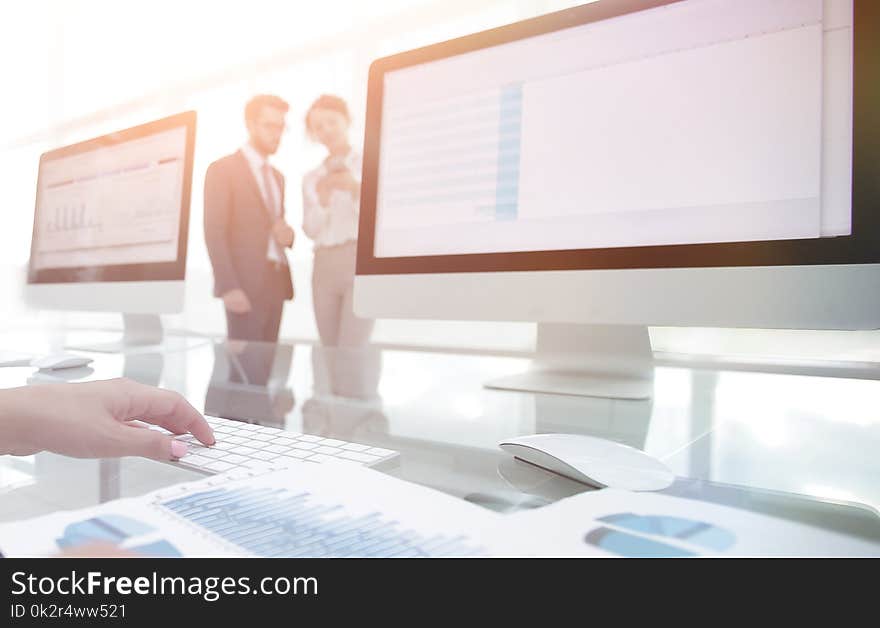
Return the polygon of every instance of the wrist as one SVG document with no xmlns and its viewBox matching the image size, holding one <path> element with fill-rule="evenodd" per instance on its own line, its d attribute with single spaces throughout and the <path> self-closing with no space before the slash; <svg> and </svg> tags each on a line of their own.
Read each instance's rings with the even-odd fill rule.
<svg viewBox="0 0 880 628">
<path fill-rule="evenodd" d="M 26 396 L 27 388 L 0 389 L 0 455 L 10 454 L 18 455 L 23 451 L 32 449 L 30 429 L 33 423 L 27 416 L 27 404 L 22 402 L 22 398 Z"/>
</svg>

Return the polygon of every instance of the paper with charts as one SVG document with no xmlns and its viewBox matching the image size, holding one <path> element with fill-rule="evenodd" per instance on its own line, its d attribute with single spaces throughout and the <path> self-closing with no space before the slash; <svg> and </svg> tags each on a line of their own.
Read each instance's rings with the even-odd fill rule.
<svg viewBox="0 0 880 628">
<path fill-rule="evenodd" d="M 109 543 L 141 555 L 157 557 L 212 556 L 307 557 L 429 557 L 538 556 L 681 557 L 753 555 L 839 555 L 880 556 L 880 544 L 722 506 L 659 494 L 606 490 L 586 492 L 534 510 L 502 515 L 455 497 L 356 465 L 295 463 L 286 467 L 254 473 L 240 471 L 165 488 L 147 495 L 0 525 L 0 549 L 8 556 L 46 556 L 93 542 Z"/>
</svg>

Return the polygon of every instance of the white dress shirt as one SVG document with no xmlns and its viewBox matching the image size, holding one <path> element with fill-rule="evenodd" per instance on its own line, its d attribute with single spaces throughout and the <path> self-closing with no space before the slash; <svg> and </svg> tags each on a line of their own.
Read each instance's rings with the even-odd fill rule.
<svg viewBox="0 0 880 628">
<path fill-rule="evenodd" d="M 357 239 L 359 212 L 359 197 L 354 197 L 349 191 L 333 190 L 330 195 L 327 206 L 321 205 L 317 191 L 317 182 L 329 173 L 326 163 L 322 162 L 318 167 L 310 171 L 304 176 L 303 183 L 304 233 L 313 240 L 316 248 L 343 244 Z M 361 179 L 362 157 L 358 151 L 351 149 L 344 159 L 344 164 L 359 183 Z"/>
<path fill-rule="evenodd" d="M 248 163 L 264 202 L 269 211 L 274 211 L 273 220 L 283 216 L 283 210 L 281 206 L 281 192 L 277 179 L 271 171 L 268 177 L 264 176 L 264 169 L 268 165 L 268 158 L 260 154 L 249 142 L 240 148 Z M 278 244 L 270 232 L 267 248 L 267 260 L 286 265 L 287 261 L 282 246 Z M 269 191 L 263 183 L 268 180 Z"/>
</svg>

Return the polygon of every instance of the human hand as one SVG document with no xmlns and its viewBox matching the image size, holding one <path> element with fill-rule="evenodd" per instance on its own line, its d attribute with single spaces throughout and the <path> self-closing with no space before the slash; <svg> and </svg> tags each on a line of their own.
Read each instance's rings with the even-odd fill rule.
<svg viewBox="0 0 880 628">
<path fill-rule="evenodd" d="M 326 176 L 316 182 L 316 191 L 318 196 L 319 202 L 322 207 L 327 207 L 329 204 L 331 194 L 333 190 Z"/>
<path fill-rule="evenodd" d="M 252 308 L 251 304 L 246 294 L 240 289 L 233 289 L 222 295 L 223 302 L 226 309 L 233 313 L 240 314 L 244 314 L 250 312 Z"/>
<path fill-rule="evenodd" d="M 278 244 L 283 247 L 291 247 L 294 241 L 295 235 L 293 228 L 282 219 L 278 219 L 272 226 L 272 233 L 273 237 Z"/>
<path fill-rule="evenodd" d="M 209 446 L 215 443 L 213 431 L 201 414 L 178 393 L 145 385 L 126 379 L 116 379 L 82 383 L 49 384 L 4 390 L 0 391 L 0 452 L 26 456 L 44 450 L 79 458 L 105 458 L 127 456 L 141 456 L 158 460 L 169 460 L 182 457 L 187 451 L 186 444 L 165 433 L 145 428 L 144 423 L 158 425 L 175 434 L 191 433 L 202 443 Z"/>
<path fill-rule="evenodd" d="M 354 198 L 358 198 L 360 191 L 360 184 L 348 169 L 329 173 L 320 179 L 315 186 L 322 206 L 327 206 L 333 191 L 338 190 L 349 193 Z"/>
</svg>

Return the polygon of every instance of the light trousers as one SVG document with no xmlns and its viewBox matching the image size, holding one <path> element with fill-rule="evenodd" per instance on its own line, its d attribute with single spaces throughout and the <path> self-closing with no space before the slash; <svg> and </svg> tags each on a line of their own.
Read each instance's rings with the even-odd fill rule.
<svg viewBox="0 0 880 628">
<path fill-rule="evenodd" d="M 312 280 L 312 292 L 315 317 L 322 345 L 332 347 L 356 347 L 368 344 L 374 325 L 374 320 L 356 317 L 353 310 L 353 289 L 356 255 L 356 241 L 350 241 L 340 245 L 316 248 Z"/>
</svg>

